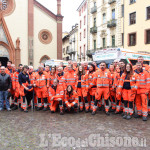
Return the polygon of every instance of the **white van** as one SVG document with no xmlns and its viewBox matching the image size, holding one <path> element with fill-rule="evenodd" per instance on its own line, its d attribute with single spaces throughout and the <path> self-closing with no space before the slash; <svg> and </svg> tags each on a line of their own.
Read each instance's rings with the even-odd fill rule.
<svg viewBox="0 0 150 150">
<path fill-rule="evenodd" d="M 141 56 L 144 58 L 144 63 L 148 64 L 149 66 L 150 64 L 150 53 L 140 53 L 125 49 L 121 48 L 110 48 L 108 49 L 96 51 L 94 55 L 93 56 L 93 61 L 96 61 L 97 63 L 97 64 L 101 62 L 101 61 L 105 61 L 108 64 L 112 63 L 115 59 L 122 60 L 128 61 L 126 62 L 133 64 L 134 66 L 137 61 L 137 59 L 140 55 Z"/>
<path fill-rule="evenodd" d="M 68 65 L 68 62 L 63 60 L 58 60 L 52 59 L 54 60 L 47 60 L 45 63 L 45 65 L 49 65 L 50 67 L 55 66 L 59 66 L 61 61 L 62 62 L 63 62 L 65 67 L 66 66 Z"/>
</svg>

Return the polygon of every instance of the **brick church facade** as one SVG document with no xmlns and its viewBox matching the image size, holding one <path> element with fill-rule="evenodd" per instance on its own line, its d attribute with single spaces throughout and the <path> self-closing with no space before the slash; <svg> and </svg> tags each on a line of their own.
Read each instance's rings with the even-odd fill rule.
<svg viewBox="0 0 150 150">
<path fill-rule="evenodd" d="M 2 61 L 3 65 L 6 65 L 7 60 L 11 60 L 17 67 L 21 63 L 25 65 L 33 65 L 34 67 L 38 67 L 39 63 L 44 62 L 49 59 L 62 59 L 62 25 L 63 17 L 61 14 L 61 0 L 57 0 L 57 13 L 56 15 L 35 0 L 0 0 L 0 61 Z"/>
</svg>

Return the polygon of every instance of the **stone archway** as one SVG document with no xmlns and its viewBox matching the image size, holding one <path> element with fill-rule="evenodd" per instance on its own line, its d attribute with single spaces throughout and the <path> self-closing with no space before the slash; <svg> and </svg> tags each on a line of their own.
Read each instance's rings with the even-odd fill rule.
<svg viewBox="0 0 150 150">
<path fill-rule="evenodd" d="M 46 60 L 50 60 L 50 57 L 46 55 L 45 55 L 41 57 L 40 62 L 41 63 L 45 63 Z"/>
<path fill-rule="evenodd" d="M 1 43 L 0 48 L 0 62 L 1 62 L 3 66 L 7 66 L 7 61 L 8 61 L 10 57 L 8 47 L 7 49 L 5 45 L 4 47 Z"/>
<path fill-rule="evenodd" d="M 4 55 L 5 57 L 6 53 L 5 52 L 7 51 L 4 51 L 5 48 L 8 52 L 8 56 L 7 56 L 9 60 L 11 60 L 14 64 L 15 62 L 15 51 L 14 51 L 5 43 L 1 41 L 0 42 L 0 46 L 4 48 L 2 49 L 4 50 L 0 52 L 2 52 L 1 57 Z"/>
</svg>

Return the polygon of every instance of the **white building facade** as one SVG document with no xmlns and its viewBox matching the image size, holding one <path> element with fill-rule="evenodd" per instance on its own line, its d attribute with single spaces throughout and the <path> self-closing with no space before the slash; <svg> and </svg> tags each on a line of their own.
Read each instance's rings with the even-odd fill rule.
<svg viewBox="0 0 150 150">
<path fill-rule="evenodd" d="M 67 54 L 71 55 L 69 57 L 70 60 L 74 61 L 78 61 L 78 54 L 77 56 L 78 52 L 78 24 L 74 25 L 76 26 L 72 26 L 72 29 L 69 34 L 69 48 L 67 52 Z"/>
<path fill-rule="evenodd" d="M 92 53 L 96 51 L 97 50 L 111 48 L 118 47 L 122 47 L 123 39 L 124 35 L 123 37 L 123 9 L 122 0 L 89 0 L 89 20 L 88 24 L 89 28 L 89 38 L 88 47 L 89 47 L 88 51 L 88 55 L 89 59 L 91 59 Z"/>
<path fill-rule="evenodd" d="M 78 61 L 85 61 L 87 60 L 87 56 L 86 53 L 87 55 L 88 43 L 88 37 L 87 39 L 88 35 L 88 0 L 83 0 L 81 4 L 80 5 L 77 10 L 78 12 L 79 17 L 78 22 L 79 27 L 78 28 L 78 52 L 77 57 L 78 55 Z"/>
</svg>

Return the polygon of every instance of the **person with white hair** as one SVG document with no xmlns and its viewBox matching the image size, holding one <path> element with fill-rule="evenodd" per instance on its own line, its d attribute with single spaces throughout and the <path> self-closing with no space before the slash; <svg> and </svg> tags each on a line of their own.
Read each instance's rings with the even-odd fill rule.
<svg viewBox="0 0 150 150">
<path fill-rule="evenodd" d="M 5 72 L 6 68 L 3 66 L 1 67 L 0 82 L 0 111 L 2 111 L 4 107 L 4 99 L 6 103 L 6 107 L 8 111 L 11 111 L 9 102 L 8 97 L 8 93 L 10 92 L 12 84 L 10 75 L 6 74 Z"/>
<path fill-rule="evenodd" d="M 48 76 L 45 72 L 44 74 L 44 70 L 43 72 L 44 68 L 41 64 L 38 68 L 38 72 L 35 76 L 34 78 L 34 82 L 33 86 L 36 87 L 36 93 L 38 98 L 37 111 L 41 110 L 43 107 L 42 102 L 42 98 L 44 101 L 44 107 L 43 111 L 47 111 L 48 109 L 48 89 L 49 87 Z"/>
<path fill-rule="evenodd" d="M 59 81 L 59 85 L 61 85 L 64 89 L 64 76 L 63 67 L 58 67 L 58 71 L 57 78 Z"/>
<path fill-rule="evenodd" d="M 116 67 L 119 63 L 119 59 L 115 59 L 113 63 L 115 70 L 116 68 Z"/>
<path fill-rule="evenodd" d="M 20 64 L 18 65 L 18 69 L 14 74 L 14 81 L 12 82 L 13 86 L 13 90 L 15 91 L 14 100 L 14 105 L 12 105 L 12 110 L 14 110 L 18 109 L 18 104 L 20 95 L 19 90 L 19 86 L 20 88 L 19 83 L 18 77 L 22 70 L 23 66 L 24 65 Z"/>
<path fill-rule="evenodd" d="M 59 105 L 60 112 L 60 115 L 63 115 L 64 114 L 63 110 L 63 106 L 64 92 L 63 86 L 59 85 L 59 83 L 58 79 L 54 79 L 53 84 L 49 89 L 49 103 L 51 103 L 50 107 L 51 113 L 57 112 L 56 111 Z"/>
</svg>

